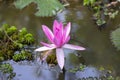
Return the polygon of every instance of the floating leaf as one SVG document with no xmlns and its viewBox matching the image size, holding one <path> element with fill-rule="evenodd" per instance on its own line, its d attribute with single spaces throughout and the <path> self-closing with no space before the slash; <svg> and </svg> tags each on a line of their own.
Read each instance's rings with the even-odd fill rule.
<svg viewBox="0 0 120 80">
<path fill-rule="evenodd" d="M 111 33 L 111 40 L 117 49 L 120 50 L 120 27 L 118 28 L 114 31 Z"/>
<path fill-rule="evenodd" d="M 107 22 L 105 20 L 99 19 L 96 21 L 96 23 L 99 27 L 100 26 L 105 24 Z"/>
<path fill-rule="evenodd" d="M 57 0 L 18 0 L 14 3 L 16 7 L 16 8 L 21 9 L 22 9 L 27 6 L 31 3 L 33 3 L 37 4 L 37 7 L 38 11 L 34 14 L 37 16 L 43 16 L 41 17 L 47 16 L 51 16 L 56 15 L 58 11 L 62 10 L 64 8 L 62 4 Z"/>
</svg>

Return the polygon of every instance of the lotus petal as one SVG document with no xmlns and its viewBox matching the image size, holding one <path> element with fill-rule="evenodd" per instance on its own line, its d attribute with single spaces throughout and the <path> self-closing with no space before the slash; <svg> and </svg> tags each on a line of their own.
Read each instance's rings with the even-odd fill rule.
<svg viewBox="0 0 120 80">
<path fill-rule="evenodd" d="M 62 48 L 57 48 L 56 51 L 57 60 L 58 64 L 59 65 L 61 69 L 63 69 L 64 63 L 64 53 Z"/>
<path fill-rule="evenodd" d="M 62 47 L 65 48 L 77 50 L 85 50 L 85 48 L 83 47 L 70 44 L 66 44 Z"/>
<path fill-rule="evenodd" d="M 46 52 L 42 59 L 43 61 L 47 59 L 46 58 L 52 53 L 52 50 L 50 50 Z"/>
<path fill-rule="evenodd" d="M 70 21 L 64 29 L 64 40 L 66 40 L 66 39 L 70 33 L 71 28 L 71 24 Z"/>
<path fill-rule="evenodd" d="M 38 52 L 43 51 L 50 50 L 55 48 L 57 47 L 48 47 L 45 46 L 35 49 L 35 51 L 40 51 Z"/>
<path fill-rule="evenodd" d="M 69 39 L 70 41 L 70 36 L 68 36 L 65 41 L 64 43 L 68 43 Z"/>
<path fill-rule="evenodd" d="M 52 47 L 56 47 L 55 46 L 54 44 L 49 44 L 44 42 L 40 42 L 42 45 L 50 48 Z"/>
<path fill-rule="evenodd" d="M 45 34 L 50 41 L 52 44 L 53 42 L 54 36 L 52 32 L 47 26 L 43 25 L 42 24 L 42 28 Z"/>
<path fill-rule="evenodd" d="M 54 20 L 53 27 L 53 31 L 54 35 L 56 35 L 60 29 L 60 24 L 56 21 L 58 20 Z"/>
<path fill-rule="evenodd" d="M 55 35 L 54 42 L 57 46 L 61 46 L 63 43 L 63 37 L 61 29 L 60 31 L 57 31 L 59 32 Z"/>
</svg>

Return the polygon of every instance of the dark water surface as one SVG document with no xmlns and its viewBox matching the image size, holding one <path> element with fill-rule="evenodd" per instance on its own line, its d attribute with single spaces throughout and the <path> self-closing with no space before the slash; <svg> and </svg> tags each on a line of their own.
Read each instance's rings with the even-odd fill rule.
<svg viewBox="0 0 120 80">
<path fill-rule="evenodd" d="M 12 4 L 6 5 L 8 4 L 1 4 L 0 7 L 0 26 L 5 23 L 12 25 L 18 26 L 18 28 L 26 27 L 29 31 L 30 32 L 34 34 L 36 41 L 36 45 L 39 45 L 39 42 L 42 41 L 47 41 L 47 40 L 42 31 L 41 26 L 43 24 L 48 25 L 46 26 L 52 27 L 52 22 L 53 24 L 54 19 L 56 19 L 65 23 L 71 22 L 72 24 L 71 37 L 72 35 L 70 43 L 83 46 L 86 47 L 86 51 L 79 51 L 65 50 L 66 53 L 72 52 L 72 53 L 78 54 L 80 53 L 84 59 L 84 63 L 87 65 L 95 66 L 98 67 L 102 66 L 106 68 L 107 69 L 112 70 L 116 76 L 120 76 L 120 51 L 117 51 L 115 47 L 112 44 L 110 40 L 110 32 L 116 29 L 118 24 L 120 24 L 120 15 L 117 16 L 116 19 L 112 20 L 109 20 L 105 28 L 100 31 L 96 25 L 92 18 L 92 12 L 86 7 L 82 6 L 82 2 L 81 4 L 78 0 L 70 2 L 70 6 L 67 7 L 62 13 L 58 13 L 56 16 L 47 18 L 37 17 L 33 14 L 36 12 L 35 7 L 34 5 L 29 6 L 22 10 L 19 10 L 15 8 L 14 7 Z M 76 66 L 80 63 L 78 59 L 76 58 L 73 59 L 72 57 L 69 59 L 68 60 L 66 56 L 66 67 L 68 68 L 72 68 L 72 66 Z M 64 80 L 70 80 L 70 76 L 72 80 L 74 80 L 75 75 L 71 77 L 72 74 L 70 73 L 65 73 L 66 76 L 65 76 Z M 43 71 L 45 74 L 43 73 L 43 77 L 46 74 L 47 75 L 51 74 L 51 72 Z M 61 78 L 58 80 L 62 80 L 64 75 L 63 74 L 57 77 Z M 57 73 L 53 72 L 54 74 L 49 76 L 55 76 L 56 74 Z M 52 78 L 48 78 L 50 79 L 45 79 L 48 80 L 55 80 Z M 35 80 L 42 80 L 42 78 L 40 79 L 33 79 Z M 31 80 L 28 78 L 24 79 L 27 80 Z M 72 55 L 76 56 L 74 54 Z M 66 55 L 68 56 L 67 53 Z M 76 75 L 78 75 L 77 73 Z"/>
</svg>

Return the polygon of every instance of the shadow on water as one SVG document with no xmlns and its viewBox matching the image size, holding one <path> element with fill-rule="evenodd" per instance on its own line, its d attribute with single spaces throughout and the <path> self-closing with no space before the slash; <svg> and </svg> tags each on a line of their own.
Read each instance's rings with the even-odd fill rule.
<svg viewBox="0 0 120 80">
<path fill-rule="evenodd" d="M 113 71 L 115 76 L 120 76 L 120 68 L 119 70 L 120 64 L 120 51 L 117 51 L 112 44 L 110 40 L 110 32 L 117 28 L 116 26 L 120 23 L 119 18 L 120 18 L 120 14 L 115 20 L 111 20 L 105 28 L 101 31 L 99 31 L 97 26 L 95 25 L 93 20 L 92 19 L 92 12 L 87 9 L 86 7 L 82 6 L 82 2 L 81 4 L 78 0 L 75 1 L 71 1 L 69 6 L 61 13 L 53 17 L 46 18 L 36 17 L 34 14 L 35 10 L 35 6 L 33 5 L 29 6 L 22 10 L 20 11 L 13 7 L 15 6 L 0 5 L 0 26 L 5 23 L 18 26 L 18 28 L 26 27 L 29 31 L 30 32 L 34 34 L 36 41 L 36 45 L 39 45 L 39 42 L 42 41 L 47 41 L 47 40 L 43 33 L 41 29 L 41 25 L 44 24 L 50 27 L 52 27 L 52 22 L 53 24 L 54 19 L 56 19 L 63 22 L 64 23 L 71 22 L 72 24 L 71 37 L 72 35 L 70 43 L 80 45 L 86 47 L 87 50 L 85 51 L 79 51 L 81 52 L 69 50 L 64 50 L 65 52 L 66 58 L 65 67 L 66 71 L 64 75 L 61 71 L 60 71 L 58 66 L 55 67 L 55 69 L 50 69 L 45 63 L 42 68 L 42 70 L 39 64 L 37 62 L 23 65 L 24 64 L 15 63 L 11 63 L 13 66 L 16 73 L 16 79 L 14 80 L 44 80 L 57 80 L 55 79 L 62 80 L 73 80 L 85 77 L 98 77 L 106 73 L 102 73 L 94 67 L 93 66 L 99 67 L 102 66 Z M 69 72 L 69 69 L 79 66 L 80 62 L 81 63 L 88 65 L 93 65 L 91 66 L 87 66 L 84 71 L 85 72 L 76 71 L 78 72 L 74 73 Z M 7 79 L 2 79 L 5 80 Z"/>
</svg>

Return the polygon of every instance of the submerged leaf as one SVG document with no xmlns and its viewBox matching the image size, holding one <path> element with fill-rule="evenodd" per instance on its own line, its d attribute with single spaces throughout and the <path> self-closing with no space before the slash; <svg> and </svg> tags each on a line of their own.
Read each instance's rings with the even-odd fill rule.
<svg viewBox="0 0 120 80">
<path fill-rule="evenodd" d="M 111 33 L 111 40 L 115 46 L 115 48 L 116 46 L 119 51 L 120 49 L 120 27 L 118 28 L 114 31 Z"/>
<path fill-rule="evenodd" d="M 14 4 L 16 8 L 21 9 L 22 9 L 28 5 L 35 0 L 17 0 Z"/>
<path fill-rule="evenodd" d="M 57 14 L 57 12 L 58 12 L 64 8 L 62 4 L 57 0 L 18 0 L 14 3 L 16 7 L 16 8 L 21 9 L 22 9 L 27 6 L 31 3 L 33 3 L 37 4 L 37 7 L 38 11 L 34 14 L 37 16 L 43 16 L 41 17 L 48 16 L 52 16 Z"/>
</svg>

